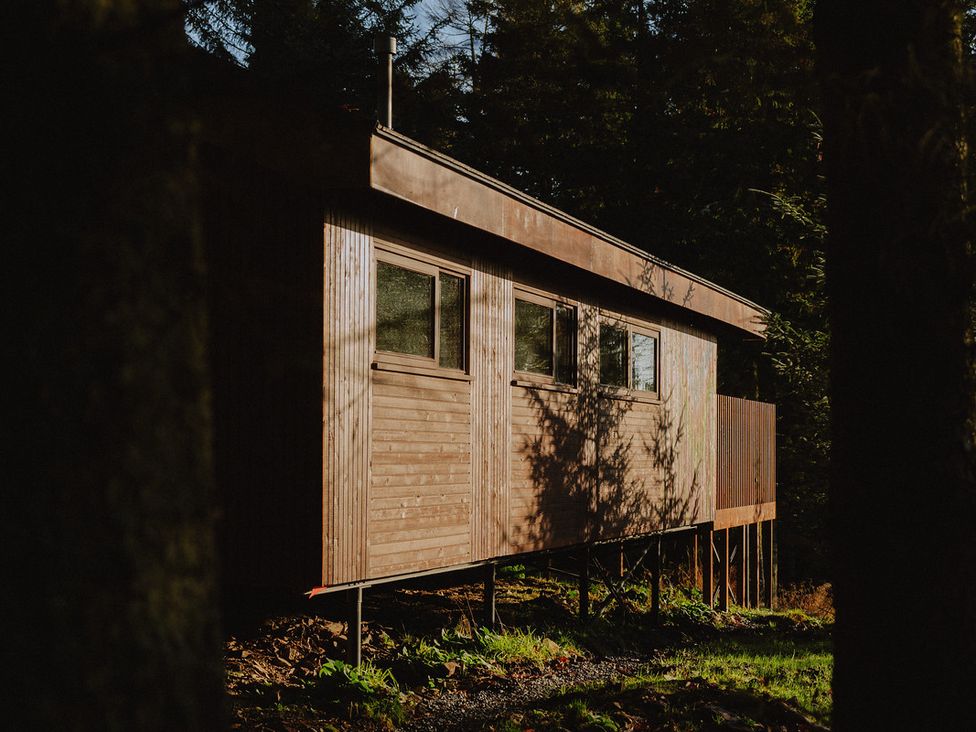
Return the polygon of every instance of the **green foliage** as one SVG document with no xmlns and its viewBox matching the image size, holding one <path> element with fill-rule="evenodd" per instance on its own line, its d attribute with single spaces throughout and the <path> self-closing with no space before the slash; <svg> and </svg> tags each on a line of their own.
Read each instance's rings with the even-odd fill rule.
<svg viewBox="0 0 976 732">
<path fill-rule="evenodd" d="M 382 669 L 365 659 L 358 668 L 339 660 L 330 659 L 323 664 L 319 670 L 318 688 L 327 697 L 338 701 L 359 700 L 374 696 L 388 696 L 399 692 L 397 683 L 389 669 Z"/>
<path fill-rule="evenodd" d="M 555 658 L 578 655 L 578 651 L 574 647 L 561 645 L 551 639 L 537 635 L 531 630 L 513 629 L 500 633 L 480 628 L 474 635 L 474 640 L 484 654 L 495 661 L 506 664 L 517 663 L 528 663 L 540 667 Z"/>
<path fill-rule="evenodd" d="M 511 564 L 509 565 L 504 565 L 498 568 L 498 575 L 500 578 L 521 579 L 525 578 L 527 570 L 525 564 Z"/>
<path fill-rule="evenodd" d="M 405 715 L 401 702 L 398 683 L 389 669 L 380 668 L 368 660 L 364 660 L 358 668 L 342 661 L 330 659 L 321 666 L 312 690 L 312 697 L 325 706 L 344 709 L 349 718 L 365 717 L 392 724 L 402 722 Z"/>
<path fill-rule="evenodd" d="M 823 196 L 809 197 L 772 193 L 768 197 L 777 216 L 781 248 L 788 252 L 804 276 L 782 300 L 779 312 L 771 314 L 767 321 L 767 337 L 764 352 L 773 370 L 772 385 L 778 405 L 777 469 L 781 476 L 777 515 L 783 520 L 786 536 L 784 575 L 788 577 L 822 578 L 826 574 L 828 561 L 822 539 L 826 531 L 828 467 L 830 454 L 829 347 L 826 306 L 824 260 L 826 229 L 823 220 L 826 203 Z M 794 567 L 799 560 L 804 564 L 803 572 Z"/>
<path fill-rule="evenodd" d="M 529 664 L 540 668 L 553 659 L 578 655 L 579 651 L 568 641 L 559 642 L 538 635 L 531 630 L 513 629 L 503 632 L 496 632 L 479 628 L 467 633 L 454 629 L 443 628 L 439 639 L 406 636 L 397 656 L 399 661 L 407 666 L 414 672 L 421 672 L 431 679 L 455 676 L 478 668 L 493 673 L 502 673 L 503 667 L 513 664 Z"/>
<path fill-rule="evenodd" d="M 673 603 L 663 610 L 665 620 L 678 624 L 708 625 L 714 622 L 716 612 L 699 599 Z"/>
</svg>

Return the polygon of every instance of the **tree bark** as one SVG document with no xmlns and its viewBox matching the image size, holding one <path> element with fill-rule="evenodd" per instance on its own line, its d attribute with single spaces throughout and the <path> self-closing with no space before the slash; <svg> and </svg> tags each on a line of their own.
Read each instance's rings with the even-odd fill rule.
<svg viewBox="0 0 976 732">
<path fill-rule="evenodd" d="M 971 312 L 973 267 L 966 207 L 963 128 L 963 77 L 959 6 L 944 0 L 869 1 L 821 0 L 817 3 L 816 38 L 824 107 L 824 151 L 828 188 L 828 283 L 832 336 L 832 386 L 833 430 L 831 500 L 836 605 L 834 695 L 834 729 L 967 729 L 972 723 L 972 691 L 976 676 L 976 460 Z"/>
<path fill-rule="evenodd" d="M 7 365 L 12 371 L 4 390 L 27 409 L 4 412 L 12 427 L 3 444 L 9 458 L 0 523 L 10 575 L 4 599 L 5 692 L 11 729 L 216 730 L 224 726 L 219 638 L 213 580 L 211 431 L 205 351 L 204 273 L 195 182 L 194 118 L 186 106 L 187 49 L 180 0 L 76 0 L 62 3 L 13 2 L 6 6 L 4 90 L 12 104 L 3 122 L 10 149 L 7 174 L 16 185 L 6 220 Z"/>
</svg>

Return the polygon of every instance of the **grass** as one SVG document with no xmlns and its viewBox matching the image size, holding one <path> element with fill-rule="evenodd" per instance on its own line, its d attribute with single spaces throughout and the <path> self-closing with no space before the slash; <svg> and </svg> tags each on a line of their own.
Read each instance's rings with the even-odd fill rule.
<svg viewBox="0 0 976 732">
<path fill-rule="evenodd" d="M 557 658 L 566 658 L 579 655 L 579 651 L 568 641 L 559 642 L 537 634 L 530 629 L 524 630 L 515 628 L 501 633 L 485 630 L 477 632 L 477 642 L 485 655 L 504 664 L 531 664 L 541 669 L 546 663 Z"/>
<path fill-rule="evenodd" d="M 666 588 L 662 598 L 661 628 L 676 631 L 683 640 L 663 646 L 643 672 L 622 682 L 578 685 L 566 689 L 534 710 L 522 710 L 490 723 L 487 729 L 532 729 L 542 732 L 570 729 L 589 730 L 669 729 L 694 730 L 721 728 L 750 729 L 809 729 L 830 723 L 832 704 L 830 687 L 833 662 L 831 642 L 832 608 L 821 600 L 823 588 L 816 588 L 811 602 L 797 602 L 806 609 L 795 608 L 779 611 L 736 608 L 725 614 L 709 609 L 696 594 Z M 640 629 L 642 603 L 637 598 L 632 622 Z"/>
<path fill-rule="evenodd" d="M 328 660 L 319 668 L 317 680 L 312 684 L 312 695 L 319 706 L 344 710 L 347 717 L 351 719 L 362 717 L 378 720 L 389 726 L 404 721 L 405 715 L 401 701 L 399 685 L 390 670 L 376 666 L 370 660 L 365 660 L 357 667 L 338 660 Z"/>
<path fill-rule="evenodd" d="M 543 732 L 569 729 L 612 732 L 637 728 L 697 730 L 718 727 L 739 729 L 810 728 L 805 716 L 821 724 L 829 724 L 831 713 L 830 680 L 833 660 L 829 640 L 821 634 L 813 637 L 784 638 L 767 631 L 719 637 L 691 647 L 673 648 L 659 655 L 644 673 L 620 682 L 585 684 L 568 688 L 535 709 L 513 713 L 488 725 L 493 730 L 530 728 Z"/>
<path fill-rule="evenodd" d="M 541 670 L 548 662 L 558 658 L 567 658 L 579 655 L 580 651 L 565 639 L 554 640 L 529 629 L 514 628 L 503 632 L 475 628 L 470 630 L 456 628 L 442 630 L 439 638 L 406 636 L 397 654 L 397 666 L 401 673 L 411 677 L 426 676 L 428 683 L 439 678 L 452 677 L 473 670 L 483 670 L 497 675 L 504 673 L 506 667 L 517 665 L 529 665 Z"/>
<path fill-rule="evenodd" d="M 790 701 L 807 714 L 822 722 L 829 722 L 832 705 L 830 689 L 833 660 L 829 639 L 795 639 L 766 636 L 720 638 L 691 648 L 678 648 L 662 656 L 656 664 L 657 670 L 645 679 L 650 682 L 700 679 L 719 688 L 763 695 Z"/>
<path fill-rule="evenodd" d="M 796 593 L 796 608 L 777 612 L 736 608 L 725 614 L 708 608 L 697 593 L 664 585 L 660 623 L 654 624 L 646 586 L 625 587 L 623 605 L 611 604 L 604 615 L 582 626 L 575 618 L 575 585 L 518 567 L 499 583 L 499 609 L 507 625 L 500 632 L 475 627 L 471 607 L 478 601 L 480 588 L 443 592 L 415 591 L 401 593 L 389 616 L 408 622 L 374 625 L 365 663 L 358 669 L 333 659 L 324 663 L 321 649 L 315 665 L 277 666 L 273 660 L 290 656 L 297 640 L 312 639 L 328 654 L 332 624 L 316 622 L 297 625 L 286 654 L 279 639 L 251 646 L 250 656 L 239 656 L 239 666 L 256 672 L 249 685 L 238 681 L 240 717 L 251 729 L 275 729 L 276 719 L 290 729 L 309 730 L 334 722 L 337 729 L 395 729 L 411 716 L 413 704 L 436 690 L 504 688 L 499 677 L 512 673 L 525 678 L 554 673 L 575 656 L 639 655 L 647 661 L 639 674 L 618 682 L 575 685 L 488 722 L 485 729 L 506 730 L 621 732 L 628 730 L 813 729 L 808 719 L 828 725 L 831 714 L 830 678 L 832 670 L 830 593 L 820 586 Z M 594 601 L 602 591 L 594 588 Z"/>
</svg>

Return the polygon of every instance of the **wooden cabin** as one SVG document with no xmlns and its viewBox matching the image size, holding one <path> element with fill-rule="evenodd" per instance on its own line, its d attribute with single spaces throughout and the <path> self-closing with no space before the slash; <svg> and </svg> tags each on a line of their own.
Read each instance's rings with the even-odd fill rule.
<svg viewBox="0 0 976 732">
<path fill-rule="evenodd" d="M 317 594 L 510 559 L 516 555 L 696 528 L 707 538 L 705 590 L 711 601 L 714 560 L 729 566 L 730 529 L 770 522 L 775 516 L 774 406 L 716 394 L 718 341 L 762 338 L 762 308 L 383 126 L 341 122 L 323 129 L 313 117 L 283 113 L 272 104 L 257 110 L 229 109 L 226 128 L 211 130 L 205 152 L 214 175 L 207 185 L 217 471 L 224 506 L 221 521 L 225 579 L 235 585 L 280 587 Z M 743 533 L 740 556 L 761 537 Z"/>
</svg>

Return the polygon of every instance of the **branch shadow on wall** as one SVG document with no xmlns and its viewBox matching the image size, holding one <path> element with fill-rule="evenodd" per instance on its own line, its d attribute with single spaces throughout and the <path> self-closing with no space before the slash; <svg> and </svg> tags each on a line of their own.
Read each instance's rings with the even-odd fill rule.
<svg viewBox="0 0 976 732">
<path fill-rule="evenodd" d="M 524 515 L 513 514 L 512 544 L 516 551 L 528 551 L 645 535 L 692 524 L 698 516 L 701 500 L 700 465 L 682 475 L 682 450 L 685 437 L 683 410 L 675 414 L 670 395 L 654 406 L 609 395 L 596 385 L 584 384 L 574 393 L 529 388 L 524 389 L 535 426 L 528 428 L 517 448 L 523 467 L 516 477 L 522 486 L 513 485 L 513 495 L 521 490 Z"/>
</svg>

